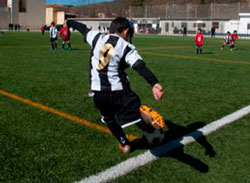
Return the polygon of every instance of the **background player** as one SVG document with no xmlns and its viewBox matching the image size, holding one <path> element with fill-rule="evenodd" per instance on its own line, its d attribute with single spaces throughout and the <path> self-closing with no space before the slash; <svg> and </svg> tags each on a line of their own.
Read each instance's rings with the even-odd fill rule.
<svg viewBox="0 0 250 183">
<path fill-rule="evenodd" d="M 134 25 L 132 17 L 131 16 L 129 23 L 130 28 L 129 31 L 130 31 L 129 34 L 129 41 L 132 45 L 132 39 L 134 35 Z"/>
<path fill-rule="evenodd" d="M 235 47 L 236 41 L 237 40 L 239 39 L 236 29 L 231 35 L 231 46 L 230 44 L 231 51 L 236 50 L 236 45 Z"/>
<path fill-rule="evenodd" d="M 60 30 L 59 34 L 59 38 L 62 38 L 62 49 L 64 52 L 65 46 L 65 42 L 67 42 L 69 51 L 73 50 L 72 49 L 71 47 L 70 38 L 71 34 L 69 29 L 66 24 L 66 22 Z"/>
<path fill-rule="evenodd" d="M 204 43 L 204 36 L 203 36 L 201 28 L 199 28 L 196 35 L 195 36 L 196 49 L 196 53 L 198 54 L 202 54 L 202 46 Z"/>
<path fill-rule="evenodd" d="M 231 42 L 232 38 L 231 37 L 231 33 L 228 31 L 226 36 L 223 41 L 223 44 L 221 49 L 224 50 L 225 46 L 226 45 L 230 45 L 231 48 Z"/>
<path fill-rule="evenodd" d="M 91 89 L 94 93 L 94 103 L 101 113 L 109 129 L 119 142 L 119 148 L 124 153 L 130 152 L 133 147 L 132 143 L 127 138 L 121 126 L 135 124 L 143 131 L 149 131 L 156 130 L 150 125 L 146 124 L 142 118 L 139 108 L 141 107 L 140 99 L 131 89 L 127 74 L 125 73 L 125 69 L 130 66 L 142 76 L 152 87 L 153 95 L 156 100 L 160 100 L 163 95 L 163 89 L 154 75 L 146 66 L 145 63 L 133 45 L 127 42 L 129 38 L 130 27 L 129 22 L 126 18 L 118 17 L 112 21 L 109 31 L 110 34 L 106 34 L 88 29 L 86 25 L 70 20 L 67 21 L 67 26 L 79 31 L 83 35 L 85 40 L 92 48 L 90 62 L 90 79 Z"/>
<path fill-rule="evenodd" d="M 50 38 L 51 46 L 52 50 L 57 50 L 57 35 L 58 31 L 56 27 L 55 26 L 55 22 L 51 22 L 50 33 Z"/>
</svg>

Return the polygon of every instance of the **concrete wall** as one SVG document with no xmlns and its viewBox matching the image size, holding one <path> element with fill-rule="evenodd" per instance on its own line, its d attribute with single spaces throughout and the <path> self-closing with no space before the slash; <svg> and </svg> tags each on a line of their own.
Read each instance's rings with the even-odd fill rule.
<svg viewBox="0 0 250 183">
<path fill-rule="evenodd" d="M 102 20 L 98 21 L 90 20 L 86 20 L 82 21 L 78 21 L 81 22 L 87 25 L 87 27 L 92 28 L 92 30 L 98 30 L 99 25 L 101 27 L 101 31 L 105 32 L 104 31 L 103 27 L 105 27 L 105 31 L 107 31 L 106 27 L 110 27 L 109 26 L 111 22 L 111 20 Z"/>
<path fill-rule="evenodd" d="M 26 8 L 27 11 L 23 13 L 19 13 L 19 24 L 24 27 L 26 28 L 35 29 L 40 29 L 40 26 L 45 24 L 45 0 L 25 0 L 27 1 L 26 4 L 27 7 Z"/>
<path fill-rule="evenodd" d="M 65 12 L 64 11 L 61 11 L 57 12 L 57 20 L 56 24 L 58 24 L 62 25 L 64 23 L 65 17 Z"/>
<path fill-rule="evenodd" d="M 244 33 L 245 35 L 245 33 L 250 34 L 250 30 L 247 29 L 248 24 L 250 24 L 250 13 L 240 13 L 239 16 L 240 17 L 239 24 L 239 28 L 238 32 L 240 33 Z"/>
<path fill-rule="evenodd" d="M 181 30 L 182 28 L 182 24 L 185 23 L 186 23 L 187 27 L 187 31 L 195 32 L 198 28 L 199 27 L 197 26 L 202 24 L 206 26 L 204 27 L 200 27 L 207 33 L 209 33 L 214 22 L 218 23 L 219 27 L 217 28 L 216 29 L 216 33 L 219 34 L 223 34 L 227 32 L 228 31 L 233 32 L 231 31 L 238 30 L 240 33 L 239 29 L 241 32 L 245 32 L 246 31 L 242 30 L 241 31 L 240 22 L 237 20 L 228 20 L 230 21 L 224 20 L 226 21 L 220 20 L 213 20 L 201 21 L 197 20 L 193 21 L 188 21 L 182 20 L 184 21 L 178 20 L 162 20 L 161 19 L 160 24 L 161 29 L 162 27 L 161 34 L 171 35 L 174 34 L 174 29 Z M 168 32 L 166 29 L 166 25 L 168 22 Z"/>
<path fill-rule="evenodd" d="M 46 20 L 45 24 L 48 26 L 50 26 L 50 25 L 53 20 L 53 12 L 54 12 L 53 8 L 46 8 Z"/>
<path fill-rule="evenodd" d="M 10 13 L 7 7 L 0 7 L 0 18 L 1 16 L 0 21 L 0 29 L 7 29 L 8 27 L 8 25 L 10 21 Z"/>
</svg>

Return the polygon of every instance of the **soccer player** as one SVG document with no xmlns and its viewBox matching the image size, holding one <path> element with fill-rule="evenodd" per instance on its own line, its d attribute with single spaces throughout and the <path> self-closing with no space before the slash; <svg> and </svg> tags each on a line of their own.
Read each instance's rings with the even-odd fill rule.
<svg viewBox="0 0 250 183">
<path fill-rule="evenodd" d="M 129 35 L 129 41 L 132 45 L 132 40 L 134 33 L 134 24 L 132 18 L 130 18 L 129 25 L 130 27 L 129 32 L 130 30 Z"/>
<path fill-rule="evenodd" d="M 91 89 L 94 93 L 93 99 L 96 107 L 97 107 L 103 116 L 104 120 L 111 132 L 119 142 L 119 148 L 122 153 L 128 153 L 132 151 L 134 147 L 125 134 L 122 128 L 123 127 L 135 124 L 143 131 L 150 131 L 155 130 L 152 126 L 148 124 L 143 120 L 139 109 L 141 105 L 139 96 L 133 92 L 130 87 L 130 83 L 127 75 L 125 71 L 126 67 L 131 67 L 136 71 L 152 86 L 152 90 L 155 100 L 160 100 L 163 95 L 163 88 L 153 73 L 146 67 L 145 63 L 133 45 L 128 42 L 130 30 L 129 22 L 126 18 L 118 17 L 111 22 L 109 34 L 105 34 L 98 31 L 88 29 L 86 25 L 72 20 L 67 20 L 67 26 L 79 31 L 84 36 L 84 40 L 91 46 L 90 69 L 90 81 Z"/>
<path fill-rule="evenodd" d="M 231 35 L 231 46 L 230 44 L 231 51 L 236 50 L 236 45 L 235 47 L 236 41 L 237 40 L 239 39 L 236 29 Z"/>
<path fill-rule="evenodd" d="M 45 31 L 45 26 L 41 25 L 40 28 L 42 35 L 44 35 Z"/>
<path fill-rule="evenodd" d="M 51 22 L 50 33 L 50 38 L 51 46 L 52 50 L 57 50 L 57 35 L 58 31 L 56 27 L 55 26 L 55 22 Z"/>
<path fill-rule="evenodd" d="M 71 34 L 69 29 L 65 23 L 62 28 L 60 30 L 59 34 L 59 38 L 62 38 L 62 51 L 64 51 L 65 47 L 65 42 L 67 42 L 68 46 L 68 50 L 70 51 L 72 50 L 71 46 L 70 39 Z"/>
<path fill-rule="evenodd" d="M 231 33 L 228 31 L 226 36 L 223 41 L 223 44 L 221 49 L 224 50 L 225 46 L 226 45 L 230 45 L 230 49 L 231 47 L 231 42 L 232 40 Z"/>
<path fill-rule="evenodd" d="M 196 35 L 195 36 L 196 49 L 196 53 L 198 54 L 202 54 L 202 46 L 204 43 L 204 36 L 203 36 L 201 28 L 199 28 Z"/>
</svg>

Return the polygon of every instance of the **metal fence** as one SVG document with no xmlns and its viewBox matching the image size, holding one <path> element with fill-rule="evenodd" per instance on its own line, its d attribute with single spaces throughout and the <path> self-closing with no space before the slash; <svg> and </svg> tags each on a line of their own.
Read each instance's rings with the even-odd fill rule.
<svg viewBox="0 0 250 183">
<path fill-rule="evenodd" d="M 203 20 L 204 19 L 208 20 L 209 19 L 238 19 L 238 14 L 241 13 L 250 13 L 250 4 L 246 3 L 240 3 L 222 4 L 218 4 L 212 3 L 210 4 L 201 5 L 199 4 L 182 4 L 184 5 L 176 4 L 172 4 L 152 6 L 136 7 L 129 7 L 129 17 L 142 17 L 146 18 L 157 17 L 169 19 L 182 19 L 186 20 L 199 19 Z"/>
</svg>

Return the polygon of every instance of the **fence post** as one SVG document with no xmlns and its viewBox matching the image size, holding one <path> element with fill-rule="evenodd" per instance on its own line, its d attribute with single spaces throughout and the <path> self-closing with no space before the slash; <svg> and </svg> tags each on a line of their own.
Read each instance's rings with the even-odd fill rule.
<svg viewBox="0 0 250 183">
<path fill-rule="evenodd" d="M 214 19 L 213 18 L 213 3 L 211 3 L 210 6 L 210 20 Z"/>
<path fill-rule="evenodd" d="M 238 32 L 239 32 L 239 28 L 240 24 L 239 26 L 240 22 L 240 18 L 239 20 L 240 16 L 239 18 L 239 13 L 242 13 L 240 12 L 241 10 L 241 4 L 242 3 L 238 2 L 238 16 L 237 14 L 238 18 L 237 31 Z"/>
<path fill-rule="evenodd" d="M 241 14 L 240 10 L 241 12 L 241 2 L 238 2 L 238 16 L 240 12 Z"/>
<path fill-rule="evenodd" d="M 167 20 L 168 16 L 168 5 L 167 3 L 165 7 L 166 9 L 166 13 L 165 17 Z"/>
<path fill-rule="evenodd" d="M 131 15 L 131 6 L 129 6 L 129 17 L 133 17 Z"/>
</svg>

